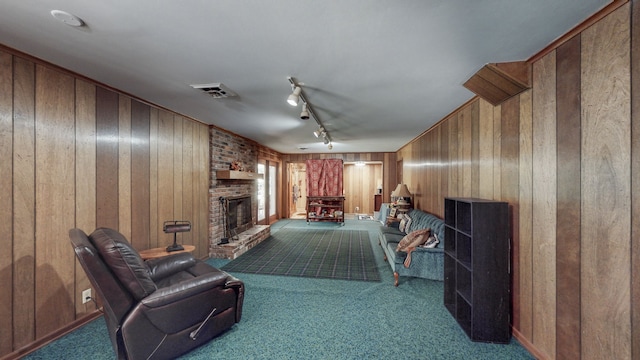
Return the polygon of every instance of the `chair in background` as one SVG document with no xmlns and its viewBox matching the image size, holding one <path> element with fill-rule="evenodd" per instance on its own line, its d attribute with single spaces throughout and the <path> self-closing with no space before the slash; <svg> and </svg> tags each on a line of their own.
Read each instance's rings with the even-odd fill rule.
<svg viewBox="0 0 640 360">
<path fill-rule="evenodd" d="M 205 343 L 240 321 L 244 294 L 244 285 L 240 280 L 193 257 L 190 253 L 181 253 L 161 258 L 143 261 L 123 235 L 113 229 L 98 228 L 89 237 L 80 229 L 71 229 L 69 235 L 77 257 L 102 303 L 104 315 L 114 351 L 119 359 L 172 359 Z"/>
</svg>

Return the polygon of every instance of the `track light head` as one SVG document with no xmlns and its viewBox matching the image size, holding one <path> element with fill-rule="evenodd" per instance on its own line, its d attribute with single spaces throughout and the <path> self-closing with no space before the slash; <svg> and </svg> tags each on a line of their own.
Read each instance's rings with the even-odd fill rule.
<svg viewBox="0 0 640 360">
<path fill-rule="evenodd" d="M 331 150 L 332 150 L 333 146 L 332 143 L 329 143 L 328 145 L 328 149 Z"/>
<path fill-rule="evenodd" d="M 300 119 L 304 120 L 308 120 L 310 116 L 309 117 L 309 113 L 308 108 L 306 103 L 304 103 L 303 106 L 302 111 L 300 115 Z"/>
<path fill-rule="evenodd" d="M 301 92 L 301 88 L 298 86 L 297 85 L 294 89 L 293 93 L 288 97 L 287 102 L 292 106 L 297 106 L 300 96 Z"/>
<path fill-rule="evenodd" d="M 330 140 L 325 136 L 324 135 L 323 140 L 325 145 L 328 144 L 330 144 Z"/>
</svg>

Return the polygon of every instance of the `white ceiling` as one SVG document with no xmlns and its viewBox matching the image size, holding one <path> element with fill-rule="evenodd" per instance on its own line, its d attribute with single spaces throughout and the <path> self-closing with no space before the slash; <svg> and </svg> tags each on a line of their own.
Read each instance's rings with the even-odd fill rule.
<svg viewBox="0 0 640 360">
<path fill-rule="evenodd" d="M 313 120 L 299 120 L 301 107 L 290 107 L 285 100 L 292 90 L 287 76 L 304 83 L 303 90 L 313 110 L 331 135 L 334 152 L 373 152 L 397 150 L 473 96 L 462 84 L 486 63 L 526 60 L 572 28 L 608 4 L 610 0 L 321 0 L 121 0 L 99 1 L 73 0 L 3 0 L 0 4 L 0 43 L 73 71 L 158 105 L 243 136 L 283 153 L 328 152 L 327 146 L 311 134 L 317 127 Z M 196 91 L 188 85 L 221 82 L 237 94 L 234 98 L 216 99 Z M 85 21 L 85 27 L 76 28 L 63 24 L 51 16 L 50 11 L 55 9 L 71 12 Z"/>
</svg>

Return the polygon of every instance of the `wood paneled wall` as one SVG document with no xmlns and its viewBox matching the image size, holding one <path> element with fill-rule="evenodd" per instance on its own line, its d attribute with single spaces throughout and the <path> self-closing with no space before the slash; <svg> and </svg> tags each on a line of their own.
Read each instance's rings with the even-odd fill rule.
<svg viewBox="0 0 640 360">
<path fill-rule="evenodd" d="M 344 204 L 345 213 L 356 213 L 355 207 L 359 207 L 357 213 L 362 214 L 374 214 L 374 195 L 378 186 L 382 184 L 382 164 L 376 164 L 370 163 L 363 166 L 357 166 L 352 163 L 344 165 L 344 183 L 345 205 Z"/>
<path fill-rule="evenodd" d="M 165 220 L 191 220 L 192 232 L 178 235 L 181 242 L 196 245 L 196 257 L 208 257 L 209 126 L 141 102 L 44 63 L 0 49 L 0 204 L 0 247 L 0 285 L 0 357 L 49 336 L 95 310 L 94 304 L 81 304 L 81 291 L 91 286 L 75 258 L 67 233 L 76 226 L 88 233 L 101 226 L 116 228 L 139 250 L 166 245 L 174 239 L 161 231 Z"/>
<path fill-rule="evenodd" d="M 635 34 L 640 30 L 640 13 L 637 2 L 627 3 L 531 63 L 533 88 L 495 107 L 477 98 L 456 111 L 436 126 L 398 152 L 398 159 L 403 161 L 404 180 L 415 195 L 416 206 L 443 217 L 443 199 L 447 196 L 472 196 L 509 202 L 512 216 L 512 289 L 514 334 L 538 357 L 553 359 L 628 359 L 640 357 L 640 336 L 637 329 L 640 304 L 638 285 L 640 281 L 638 259 L 639 239 L 636 232 L 640 225 L 637 201 L 640 190 L 632 172 L 638 173 L 637 111 L 631 112 L 632 98 L 638 111 L 638 96 L 632 96 L 631 79 L 640 77 L 638 58 L 640 40 L 631 38 L 632 24 Z M 632 51 L 636 61 L 631 61 Z"/>
</svg>

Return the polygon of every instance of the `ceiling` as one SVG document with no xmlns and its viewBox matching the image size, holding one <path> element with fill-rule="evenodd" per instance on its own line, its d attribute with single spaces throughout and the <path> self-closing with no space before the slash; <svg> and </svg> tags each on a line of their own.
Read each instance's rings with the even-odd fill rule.
<svg viewBox="0 0 640 360">
<path fill-rule="evenodd" d="M 317 127 L 315 120 L 300 120 L 301 107 L 288 106 L 286 99 L 292 90 L 288 77 L 302 84 L 303 93 L 317 118 L 325 127 L 332 140 L 333 152 L 367 152 L 396 151 L 475 95 L 461 85 L 486 63 L 526 60 L 572 28 L 608 4 L 610 0 L 347 0 L 215 0 L 121 0 L 101 1 L 71 0 L 3 0 L 0 5 L 0 43 L 60 66 L 152 103 L 238 134 L 283 153 L 329 153 L 327 146 L 312 134 Z M 193 89 L 189 84 L 222 83 L 238 96 L 217 99 Z M 79 16 L 86 24 L 81 27 L 71 27 L 55 19 L 50 13 L 54 8 Z"/>
</svg>

